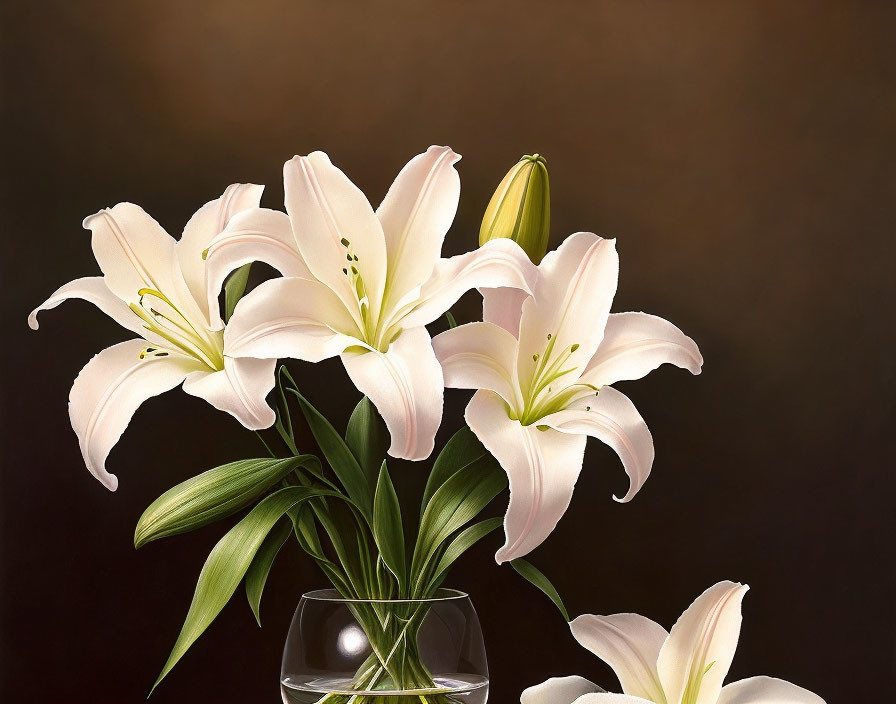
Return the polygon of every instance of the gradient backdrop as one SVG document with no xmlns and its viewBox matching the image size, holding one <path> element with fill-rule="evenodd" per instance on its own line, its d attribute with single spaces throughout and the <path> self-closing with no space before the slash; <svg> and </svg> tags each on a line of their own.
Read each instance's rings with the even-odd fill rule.
<svg viewBox="0 0 896 704">
<path fill-rule="evenodd" d="M 220 525 L 133 551 L 131 534 L 142 509 L 171 485 L 218 463 L 259 453 L 253 436 L 200 400 L 175 392 L 145 404 L 108 460 L 122 487 L 111 495 L 85 471 L 65 412 L 69 385 L 92 354 L 127 335 L 87 304 L 75 302 L 45 314 L 40 332 L 27 331 L 25 314 L 62 282 L 97 271 L 80 219 L 120 200 L 139 202 L 176 236 L 195 209 L 237 180 L 268 184 L 264 204 L 282 206 L 281 164 L 293 155 L 323 148 L 377 203 L 404 161 L 436 142 L 463 153 L 461 205 L 445 251 L 453 254 L 474 246 L 481 213 L 501 176 L 523 152 L 548 155 L 553 194 L 553 245 L 577 229 L 617 237 L 622 269 L 615 310 L 645 310 L 671 319 L 699 342 L 707 362 L 700 378 L 669 367 L 621 388 L 634 399 L 653 431 L 658 453 L 652 477 L 632 504 L 611 501 L 627 480 L 614 453 L 592 440 L 571 508 L 551 538 L 530 558 L 553 578 L 573 614 L 637 611 L 668 626 L 702 590 L 724 577 L 749 583 L 741 642 L 729 679 L 768 673 L 802 684 L 833 702 L 884 701 L 894 674 L 894 276 L 896 85 L 893 2 L 297 2 L 35 2 L 3 1 L 3 407 L 1 699 L 5 702 L 141 702 L 176 638 L 204 557 L 224 530 Z M 263 630 L 239 595 L 152 697 L 152 702 L 276 702 L 281 645 L 298 596 L 325 581 L 292 544 L 275 566 L 263 602 Z M 612 671 L 576 644 L 550 603 L 493 558 L 498 536 L 464 558 L 449 581 L 472 592 L 488 641 L 495 703 L 512 704 L 522 689 L 553 675 L 579 673 L 615 689 Z M 305 393 L 340 425 L 357 399 L 338 362 L 294 367 Z M 394 468 L 404 499 L 414 500 L 426 469 L 410 465 Z M 443 439 L 456 429 L 468 393 L 449 391 Z M 462 321 L 478 315 L 478 297 L 470 293 L 456 311 Z"/>
</svg>

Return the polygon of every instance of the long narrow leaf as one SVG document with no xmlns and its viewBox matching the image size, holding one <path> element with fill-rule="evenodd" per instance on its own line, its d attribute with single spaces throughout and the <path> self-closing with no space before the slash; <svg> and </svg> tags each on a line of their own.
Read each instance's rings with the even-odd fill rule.
<svg viewBox="0 0 896 704">
<path fill-rule="evenodd" d="M 348 495 L 356 504 L 369 523 L 372 518 L 373 487 L 353 454 L 343 439 L 326 418 L 295 389 L 290 388 L 289 391 L 296 395 L 303 413 L 314 437 L 325 457 L 345 489 Z"/>
<path fill-rule="evenodd" d="M 302 502 L 317 496 L 341 496 L 333 491 L 301 487 L 287 487 L 266 497 L 261 501 L 215 545 L 201 570 L 194 595 L 183 626 L 170 655 L 152 689 L 154 690 L 192 644 L 204 631 L 230 599 L 248 569 L 270 530 L 285 513 Z"/>
<path fill-rule="evenodd" d="M 426 485 L 421 503 L 421 517 L 433 495 L 453 474 L 488 455 L 489 453 L 468 427 L 464 426 L 453 435 L 446 444 L 436 459 Z"/>
<path fill-rule="evenodd" d="M 164 493 L 148 507 L 138 521 L 133 542 L 137 548 L 157 539 L 190 531 L 233 514 L 247 506 L 297 468 L 319 462 L 313 455 L 302 455 L 283 459 L 269 458 L 241 460 L 217 467 L 181 483 Z"/>
<path fill-rule="evenodd" d="M 373 519 L 373 534 L 382 559 L 398 581 L 400 595 L 404 595 L 404 590 L 407 580 L 407 571 L 404 538 L 400 504 L 384 460 L 381 466 L 374 500 Z"/>
<path fill-rule="evenodd" d="M 381 463 L 385 457 L 388 446 L 388 435 L 384 424 L 372 402 L 365 395 L 356 406 L 348 422 L 345 437 L 346 442 L 368 479 L 371 486 L 376 482 Z"/>
<path fill-rule="evenodd" d="M 287 517 L 282 517 L 266 537 L 254 558 L 245 576 L 245 589 L 248 601 L 259 626 L 261 626 L 260 611 L 260 603 L 265 584 L 271 568 L 277 555 L 292 531 L 292 521 Z"/>
<path fill-rule="evenodd" d="M 480 540 L 503 525 L 503 518 L 496 517 L 479 522 L 468 527 L 456 536 L 448 545 L 442 555 L 430 581 L 428 592 L 440 584 L 447 571 L 458 558 Z"/>
<path fill-rule="evenodd" d="M 514 560 L 510 561 L 511 566 L 524 578 L 547 595 L 559 610 L 565 620 L 570 621 L 568 613 L 559 594 L 548 578 L 537 568 L 522 558 L 519 558 Z"/>
<path fill-rule="evenodd" d="M 225 291 L 225 313 L 224 318 L 225 322 L 229 320 L 236 305 L 242 297 L 244 295 L 251 269 L 251 263 L 247 263 L 234 271 L 229 277 L 224 287 Z"/>
</svg>

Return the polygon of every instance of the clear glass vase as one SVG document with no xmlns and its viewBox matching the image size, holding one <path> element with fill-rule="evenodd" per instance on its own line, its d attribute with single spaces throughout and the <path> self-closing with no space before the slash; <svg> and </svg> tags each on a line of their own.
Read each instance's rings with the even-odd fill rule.
<svg viewBox="0 0 896 704">
<path fill-rule="evenodd" d="M 488 697 L 488 670 L 483 640 L 477 615 L 468 596 L 460 591 L 441 589 L 432 598 L 416 600 L 345 599 L 334 590 L 321 590 L 303 594 L 291 623 L 284 650 L 281 672 L 281 694 L 285 704 L 469 704 L 484 704 Z"/>
</svg>

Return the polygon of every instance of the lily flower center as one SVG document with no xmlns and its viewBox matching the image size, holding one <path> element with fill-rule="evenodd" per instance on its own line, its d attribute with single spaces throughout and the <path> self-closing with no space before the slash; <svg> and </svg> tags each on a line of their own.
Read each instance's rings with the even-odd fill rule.
<svg viewBox="0 0 896 704">
<path fill-rule="evenodd" d="M 345 249 L 346 264 L 341 271 L 347 277 L 351 288 L 358 303 L 358 313 L 360 317 L 361 329 L 365 341 L 374 346 L 376 323 L 373 319 L 370 308 L 370 302 L 359 266 L 360 257 L 351 249 L 351 242 L 344 237 L 339 241 Z"/>
<path fill-rule="evenodd" d="M 138 291 L 138 303 L 128 303 L 130 309 L 144 321 L 144 328 L 172 345 L 172 347 L 194 358 L 212 370 L 218 371 L 224 369 L 223 346 L 223 332 L 211 332 L 202 325 L 196 326 L 163 292 L 149 288 L 143 288 Z M 150 346 L 141 351 L 140 358 L 168 356 L 168 351 L 155 346 Z"/>
<path fill-rule="evenodd" d="M 578 371 L 579 365 L 570 362 L 570 358 L 581 347 L 577 342 L 559 350 L 556 349 L 556 335 L 548 333 L 544 351 L 531 355 L 536 365 L 530 381 L 523 395 L 523 407 L 516 417 L 522 425 L 530 425 L 545 416 L 563 409 L 575 398 L 581 395 L 583 387 L 598 392 L 598 387 L 585 383 L 569 383 L 569 375 Z"/>
</svg>

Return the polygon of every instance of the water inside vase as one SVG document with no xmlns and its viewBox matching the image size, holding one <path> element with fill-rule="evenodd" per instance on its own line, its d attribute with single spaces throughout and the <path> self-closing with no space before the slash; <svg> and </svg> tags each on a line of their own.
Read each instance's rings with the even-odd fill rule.
<svg viewBox="0 0 896 704">
<path fill-rule="evenodd" d="M 488 679 L 477 675 L 457 674 L 434 676 L 435 688 L 406 691 L 372 691 L 360 692 L 352 688 L 352 679 L 284 677 L 281 681 L 281 693 L 284 704 L 368 704 L 450 704 L 485 704 L 488 698 Z"/>
</svg>

